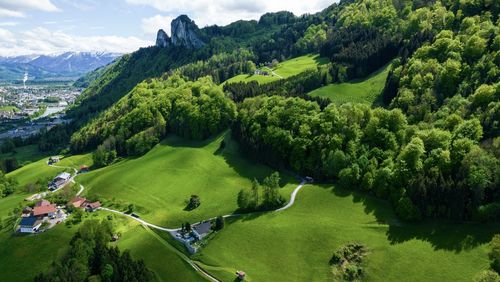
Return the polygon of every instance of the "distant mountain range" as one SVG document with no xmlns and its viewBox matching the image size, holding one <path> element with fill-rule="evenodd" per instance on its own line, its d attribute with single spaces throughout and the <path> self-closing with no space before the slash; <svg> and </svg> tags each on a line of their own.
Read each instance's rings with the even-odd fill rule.
<svg viewBox="0 0 500 282">
<path fill-rule="evenodd" d="M 89 72 L 112 62 L 122 55 L 117 53 L 97 52 L 67 52 L 51 55 L 31 55 L 12 57 L 0 57 L 0 81 L 22 81 L 27 72 L 29 80 L 62 79 L 77 78 Z"/>
</svg>

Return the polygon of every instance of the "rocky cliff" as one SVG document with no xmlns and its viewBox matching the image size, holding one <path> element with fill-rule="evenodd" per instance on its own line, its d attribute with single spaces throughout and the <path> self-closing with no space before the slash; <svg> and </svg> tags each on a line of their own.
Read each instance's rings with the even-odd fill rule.
<svg viewBox="0 0 500 282">
<path fill-rule="evenodd" d="M 165 48 L 171 45 L 171 39 L 163 29 L 160 29 L 157 34 L 156 45 L 158 47 Z"/>
<path fill-rule="evenodd" d="M 201 33 L 197 25 L 186 15 L 182 15 L 172 21 L 171 26 L 171 38 L 162 30 L 158 31 L 156 46 L 165 48 L 171 45 L 176 46 L 183 46 L 190 49 L 197 49 L 202 48 L 205 44 L 201 38 Z"/>
</svg>

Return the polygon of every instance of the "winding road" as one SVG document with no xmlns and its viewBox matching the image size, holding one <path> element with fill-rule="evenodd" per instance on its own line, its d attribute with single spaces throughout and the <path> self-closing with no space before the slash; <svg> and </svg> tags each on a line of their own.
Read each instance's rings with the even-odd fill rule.
<svg viewBox="0 0 500 282">
<path fill-rule="evenodd" d="M 142 219 L 120 211 L 104 207 L 100 207 L 99 209 L 124 216 L 136 221 L 142 224 L 146 228 L 150 228 L 166 232 L 175 237 L 175 233 L 181 229 L 179 228 L 173 229 L 159 226 L 148 222 Z M 204 276 L 211 281 L 217 282 L 221 281 L 199 266 L 193 261 L 188 257 L 181 253 L 177 251 L 181 257 L 185 261 L 198 272 Z M 303 179 L 299 185 L 293 190 L 291 194 L 290 201 L 284 206 L 273 211 L 265 212 L 280 212 L 288 209 L 294 205 L 298 192 L 309 182 Z M 70 181 L 76 184 L 75 178 L 78 174 L 78 170 L 72 167 L 65 167 L 61 166 L 51 165 L 47 163 L 50 166 L 55 168 L 70 169 L 74 170 L 74 174 L 71 176 Z M 235 213 L 224 215 L 223 218 L 237 217 L 259 213 L 263 212 L 256 212 L 254 213 L 243 213 L 239 214 Z M 80 187 L 80 189 L 76 195 L 78 196 L 84 191 L 85 187 L 81 184 L 77 183 Z M 62 187 L 58 189 L 51 192 L 51 194 L 61 189 Z M 216 218 L 211 218 L 208 220 L 212 220 Z"/>
</svg>

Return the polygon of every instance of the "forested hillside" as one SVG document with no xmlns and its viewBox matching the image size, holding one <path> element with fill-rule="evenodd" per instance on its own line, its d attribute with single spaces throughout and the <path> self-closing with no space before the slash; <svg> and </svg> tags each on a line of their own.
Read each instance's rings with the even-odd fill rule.
<svg viewBox="0 0 500 282">
<path fill-rule="evenodd" d="M 296 17 L 289 13 L 266 14 L 259 21 L 237 22 L 225 27 L 212 26 L 200 30 L 202 39 L 209 44 L 198 50 L 150 47 L 124 57 L 109 68 L 89 86 L 72 115 L 82 120 L 105 109 L 123 97 L 120 101 L 72 136 L 71 149 L 76 152 L 98 149 L 96 154 L 104 166 L 118 156 L 144 154 L 170 131 L 189 138 L 202 139 L 231 126 L 235 137 L 253 157 L 279 168 L 285 168 L 326 181 L 337 181 L 345 187 L 356 187 L 391 201 L 401 218 L 416 220 L 426 217 L 491 220 L 500 218 L 499 166 L 500 70 L 499 3 L 486 1 L 385 1 L 360 0 L 356 1 L 342 1 L 315 15 Z M 392 61 L 383 96 L 386 109 L 350 104 L 335 106 L 326 99 L 310 97 L 307 93 L 326 85 L 364 77 Z M 244 82 L 223 84 L 223 92 L 217 84 L 239 74 L 253 72 L 258 64 L 292 57 L 307 53 L 319 53 L 331 62 L 286 79 L 281 79 L 270 83 Z"/>
</svg>

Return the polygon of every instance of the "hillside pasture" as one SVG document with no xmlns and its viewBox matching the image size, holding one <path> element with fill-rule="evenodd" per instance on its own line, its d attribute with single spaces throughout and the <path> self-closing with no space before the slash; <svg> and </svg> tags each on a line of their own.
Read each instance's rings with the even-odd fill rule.
<svg viewBox="0 0 500 282">
<path fill-rule="evenodd" d="M 329 262 L 334 252 L 345 243 L 356 242 L 366 245 L 369 251 L 364 264 L 365 280 L 370 281 L 472 281 L 473 277 L 482 270 L 488 268 L 488 244 L 493 234 L 500 232 L 500 226 L 492 224 L 461 224 L 433 221 L 416 224 L 407 224 L 398 220 L 386 202 L 358 193 L 352 193 L 327 186 L 306 185 L 300 192 L 295 205 L 289 210 L 236 219 L 214 238 L 195 258 L 206 264 L 218 267 L 218 271 L 225 268 L 242 270 L 247 273 L 249 281 L 329 281 L 334 280 Z"/>
<path fill-rule="evenodd" d="M 355 80 L 343 83 L 335 83 L 317 89 L 309 93 L 310 96 L 315 97 L 327 98 L 337 105 L 348 103 L 360 103 L 372 106 L 382 106 L 382 97 L 381 97 L 390 68 L 390 63 L 364 79 Z"/>
</svg>

